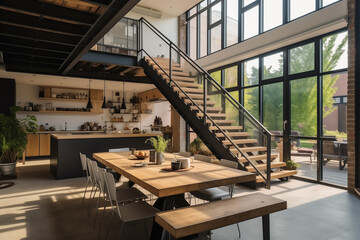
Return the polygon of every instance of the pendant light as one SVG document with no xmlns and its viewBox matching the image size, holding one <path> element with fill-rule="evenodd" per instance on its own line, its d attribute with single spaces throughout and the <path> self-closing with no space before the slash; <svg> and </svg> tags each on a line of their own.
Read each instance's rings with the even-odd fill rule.
<svg viewBox="0 0 360 240">
<path fill-rule="evenodd" d="M 91 96 L 90 95 L 91 91 L 90 88 L 91 90 L 90 85 L 91 81 L 89 78 L 89 93 L 88 97 L 89 95 L 88 100 L 87 107 L 85 108 L 90 109 L 94 108 L 93 107 L 91 101 Z"/>
<path fill-rule="evenodd" d="M 103 100 L 102 109 L 106 109 L 107 107 L 106 103 L 105 90 L 105 73 L 106 67 L 104 67 L 104 85 L 103 96 L 104 94 Z"/>
<path fill-rule="evenodd" d="M 123 101 L 120 109 L 125 109 L 126 111 L 125 97 L 124 84 L 125 84 L 123 81 Z"/>
</svg>

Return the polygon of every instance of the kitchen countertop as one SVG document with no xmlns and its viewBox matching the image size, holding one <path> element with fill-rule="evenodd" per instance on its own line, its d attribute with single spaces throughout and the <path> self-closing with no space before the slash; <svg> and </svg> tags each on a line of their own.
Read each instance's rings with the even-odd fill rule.
<svg viewBox="0 0 360 240">
<path fill-rule="evenodd" d="M 37 131 L 38 134 L 64 134 L 71 133 L 69 134 L 74 133 L 85 133 L 83 134 L 90 133 L 100 133 L 104 132 L 103 130 L 99 131 L 89 131 L 73 130 L 59 130 L 55 131 Z M 28 133 L 30 133 L 29 131 Z"/>
<path fill-rule="evenodd" d="M 71 134 L 52 134 L 52 138 L 53 137 L 60 140 L 73 139 L 86 139 L 105 138 L 120 138 L 139 137 L 154 137 L 160 135 L 162 135 L 162 133 L 140 133 L 136 134 L 130 133 L 114 133 L 108 134 L 100 133 L 86 134 L 82 134 L 76 133 L 78 134 L 73 134 L 69 133 Z"/>
</svg>

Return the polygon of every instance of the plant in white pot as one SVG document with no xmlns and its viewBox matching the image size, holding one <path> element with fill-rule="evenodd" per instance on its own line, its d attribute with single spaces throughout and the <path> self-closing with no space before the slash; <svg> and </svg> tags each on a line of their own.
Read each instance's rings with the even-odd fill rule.
<svg viewBox="0 0 360 240">
<path fill-rule="evenodd" d="M 156 152 L 156 164 L 161 164 L 163 160 L 163 152 L 165 151 L 168 144 L 169 140 L 165 140 L 162 136 L 157 136 L 157 138 L 153 137 L 150 138 L 145 141 L 145 143 L 150 142 L 150 143 L 154 148 Z"/>
<path fill-rule="evenodd" d="M 27 137 L 26 132 L 36 133 L 37 128 L 36 119 L 34 116 L 28 116 L 24 119 L 16 119 L 16 112 L 22 109 L 19 107 L 14 106 L 10 108 L 10 113 L 8 116 L 2 113 L 0 115 L 0 177 L 9 176 L 15 176 L 15 169 L 16 161 L 19 155 L 23 153 L 26 147 L 27 141 Z"/>
</svg>

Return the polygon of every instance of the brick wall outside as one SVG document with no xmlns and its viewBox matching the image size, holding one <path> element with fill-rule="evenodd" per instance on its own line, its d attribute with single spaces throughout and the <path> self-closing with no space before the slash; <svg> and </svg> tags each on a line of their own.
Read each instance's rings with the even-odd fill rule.
<svg viewBox="0 0 360 240">
<path fill-rule="evenodd" d="M 347 114 L 348 118 L 347 121 L 348 143 L 348 190 L 350 193 L 354 193 L 355 183 L 355 82 L 355 52 L 356 54 L 355 47 L 355 5 L 357 0 L 348 0 L 348 36 L 349 34 L 348 43 L 348 103 Z"/>
</svg>

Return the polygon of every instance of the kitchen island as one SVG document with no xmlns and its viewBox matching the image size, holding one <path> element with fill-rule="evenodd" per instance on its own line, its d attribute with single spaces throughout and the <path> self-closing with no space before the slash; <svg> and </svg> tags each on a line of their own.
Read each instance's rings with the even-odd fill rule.
<svg viewBox="0 0 360 240">
<path fill-rule="evenodd" d="M 137 150 L 142 150 L 153 149 L 152 145 L 145 143 L 146 139 L 160 135 L 163 133 L 139 133 L 135 134 L 129 133 L 117 133 L 111 134 L 93 133 L 91 134 L 51 134 L 50 168 L 52 175 L 57 179 L 64 179 L 78 177 L 82 177 L 83 173 L 79 155 L 80 152 L 87 155 L 87 157 L 91 157 L 93 153 L 100 152 L 107 152 L 111 149 L 116 148 L 134 148 Z"/>
</svg>

